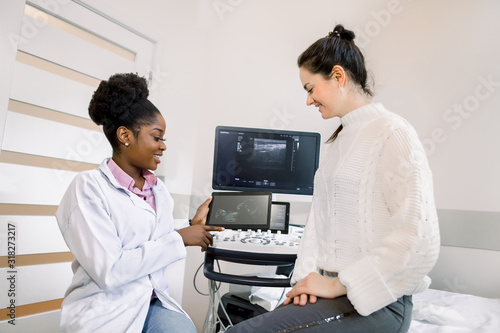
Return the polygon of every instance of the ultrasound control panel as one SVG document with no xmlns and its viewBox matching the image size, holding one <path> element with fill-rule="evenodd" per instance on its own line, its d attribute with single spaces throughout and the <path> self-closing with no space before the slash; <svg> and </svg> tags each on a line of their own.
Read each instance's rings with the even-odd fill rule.
<svg viewBox="0 0 500 333">
<path fill-rule="evenodd" d="M 295 254 L 297 253 L 299 244 L 302 237 L 303 227 L 298 227 L 290 226 L 288 234 L 281 234 L 281 232 L 273 233 L 269 230 L 265 231 L 257 230 L 233 230 L 229 229 L 219 232 L 212 232 L 213 238 L 213 247 L 220 248 L 251 252 L 276 253 L 284 253 Z"/>
</svg>

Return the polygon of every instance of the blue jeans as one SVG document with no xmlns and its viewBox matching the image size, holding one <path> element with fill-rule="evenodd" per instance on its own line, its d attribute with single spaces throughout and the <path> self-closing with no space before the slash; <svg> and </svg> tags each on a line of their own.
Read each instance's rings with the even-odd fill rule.
<svg viewBox="0 0 500 333">
<path fill-rule="evenodd" d="M 180 333 L 196 333 L 197 331 L 195 326 L 191 319 L 181 313 L 164 308 L 161 304 L 161 302 L 158 298 L 151 301 L 151 302 L 144 326 L 142 332 L 145 333 L 161 333 L 165 332 Z"/>
<path fill-rule="evenodd" d="M 328 299 L 318 298 L 317 302 L 313 304 L 309 303 L 305 306 L 293 305 L 281 306 L 274 310 L 242 322 L 229 329 L 225 333 L 293 333 L 297 332 L 320 333 L 329 332 L 352 333 L 404 333 L 408 332 L 411 320 L 411 313 L 413 305 L 411 296 L 403 296 L 393 303 L 382 309 L 375 312 L 368 316 L 360 316 L 345 295 L 335 299 Z"/>
</svg>

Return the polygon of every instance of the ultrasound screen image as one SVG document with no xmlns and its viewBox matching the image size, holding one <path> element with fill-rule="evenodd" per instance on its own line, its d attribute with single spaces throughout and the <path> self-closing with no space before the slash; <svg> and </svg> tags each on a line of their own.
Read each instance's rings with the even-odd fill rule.
<svg viewBox="0 0 500 333">
<path fill-rule="evenodd" d="M 287 145 L 285 140 L 261 139 L 254 139 L 253 155 L 251 158 L 256 167 L 262 169 L 272 169 L 276 170 L 283 169 L 286 164 L 286 155 Z"/>
<path fill-rule="evenodd" d="M 235 179 L 240 179 L 255 183 L 270 182 L 274 183 L 286 179 L 282 177 L 290 178 L 294 160 L 296 143 L 293 137 L 279 138 L 262 138 L 251 136 L 243 135 L 238 137 L 238 149 L 235 155 L 235 162 L 239 167 L 239 173 L 235 175 Z"/>
<path fill-rule="evenodd" d="M 208 224 L 224 226 L 231 228 L 231 225 L 254 225 L 259 226 L 268 225 L 270 205 L 269 206 L 270 196 L 266 195 L 222 195 L 218 196 L 214 196 L 210 209 L 209 218 L 210 220 Z"/>
</svg>

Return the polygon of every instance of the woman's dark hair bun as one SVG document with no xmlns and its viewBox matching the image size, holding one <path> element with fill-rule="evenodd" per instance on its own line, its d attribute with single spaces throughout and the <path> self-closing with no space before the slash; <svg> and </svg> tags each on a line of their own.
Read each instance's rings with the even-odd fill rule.
<svg viewBox="0 0 500 333">
<path fill-rule="evenodd" d="M 319 39 L 311 45 L 298 57 L 297 62 L 299 68 L 304 68 L 313 74 L 320 74 L 326 79 L 331 79 L 332 69 L 337 65 L 341 66 L 356 85 L 360 87 L 364 93 L 370 96 L 373 95 L 369 87 L 367 80 L 367 72 L 364 57 L 362 53 L 354 41 L 355 35 L 353 31 L 345 29 L 342 24 L 337 24 L 333 30 L 326 36 Z"/>
<path fill-rule="evenodd" d="M 89 104 L 89 117 L 98 125 L 103 125 L 107 122 L 113 122 L 127 116 L 130 107 L 139 101 L 147 99 L 149 92 L 146 79 L 130 72 L 125 74 L 117 74 L 113 75 L 106 81 L 102 81 L 94 93 Z"/>
<path fill-rule="evenodd" d="M 327 35 L 330 37 L 334 37 L 332 38 L 338 37 L 344 40 L 349 41 L 353 41 L 355 37 L 355 35 L 353 31 L 345 29 L 343 25 L 339 24 L 335 26 L 335 28 Z"/>
</svg>

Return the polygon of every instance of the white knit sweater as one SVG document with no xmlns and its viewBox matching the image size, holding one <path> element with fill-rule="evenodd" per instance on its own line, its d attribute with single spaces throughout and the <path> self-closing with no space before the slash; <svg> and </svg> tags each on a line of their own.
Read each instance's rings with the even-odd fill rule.
<svg viewBox="0 0 500 333">
<path fill-rule="evenodd" d="M 346 286 L 348 298 L 361 315 L 368 315 L 388 305 L 403 295 L 410 295 L 424 290 L 430 285 L 430 279 L 426 276 L 437 260 L 440 244 L 438 222 L 433 195 L 432 177 L 423 148 L 413 127 L 404 119 L 388 111 L 380 104 L 373 103 L 354 110 L 341 118 L 343 129 L 333 143 L 325 145 L 315 180 L 313 203 L 300 246 L 292 282 L 297 282 L 313 270 L 330 276 L 337 273 L 341 283 Z"/>
</svg>

